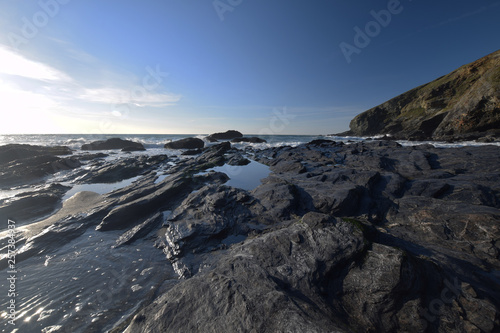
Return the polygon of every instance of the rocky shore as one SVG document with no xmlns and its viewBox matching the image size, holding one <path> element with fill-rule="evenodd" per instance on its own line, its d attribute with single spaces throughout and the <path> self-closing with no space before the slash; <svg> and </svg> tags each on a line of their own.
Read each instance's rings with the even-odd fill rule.
<svg viewBox="0 0 500 333">
<path fill-rule="evenodd" d="M 349 144 L 319 140 L 294 147 L 237 150 L 227 141 L 197 150 L 192 157 L 147 156 L 109 163 L 96 154 L 91 161 L 92 168 L 81 168 L 84 157 L 54 157 L 53 161 L 67 165 L 66 177 L 86 182 L 116 181 L 136 176 L 137 180 L 128 186 L 103 195 L 87 192 L 77 194 L 59 209 L 66 187 L 54 184 L 0 203 L 1 218 L 40 219 L 17 235 L 17 262 L 48 255 L 92 228 L 102 233 L 120 231 L 113 248 L 117 251 L 145 239 L 165 255 L 165 266 L 170 264 L 179 279 L 167 279 L 131 314 L 114 328 L 114 332 L 498 332 L 500 328 L 500 173 L 500 146 L 490 146 L 438 149 L 430 145 L 402 146 L 393 141 L 376 140 Z M 255 189 L 245 190 L 225 185 L 230 177 L 247 164 L 251 160 L 269 166 L 269 173 Z M 27 165 L 37 165 L 27 153 L 18 161 L 5 161 L 2 177 L 8 185 L 24 175 Z M 100 331 L 98 325 L 89 323 L 88 330 Z M 213 171 L 224 165 L 232 172 Z M 7 239 L 2 237 L 0 247 L 5 248 Z M 2 270 L 7 264 L 5 258 L 0 261 Z"/>
</svg>

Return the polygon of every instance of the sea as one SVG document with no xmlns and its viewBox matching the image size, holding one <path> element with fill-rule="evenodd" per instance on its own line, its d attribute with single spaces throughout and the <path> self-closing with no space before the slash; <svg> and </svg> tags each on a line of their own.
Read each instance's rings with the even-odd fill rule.
<svg viewBox="0 0 500 333">
<path fill-rule="evenodd" d="M 98 232 L 93 228 L 88 228 L 83 235 L 70 241 L 60 240 L 61 245 L 57 250 L 39 254 L 15 264 L 14 269 L 0 269 L 0 332 L 40 332 L 44 333 L 59 332 L 106 332 L 121 324 L 142 305 L 151 301 L 158 294 L 178 283 L 178 277 L 160 249 L 154 247 L 151 239 L 138 240 L 132 246 L 112 247 L 123 231 Z M 26 144 L 48 146 L 69 146 L 75 155 L 84 154 L 80 147 L 84 144 L 116 137 L 142 143 L 147 151 L 127 153 L 118 151 L 110 152 L 107 161 L 133 156 L 165 154 L 171 156 L 178 155 L 178 151 L 164 149 L 165 143 L 188 137 L 206 139 L 206 135 L 74 135 L 0 135 L 0 146 L 11 144 Z M 305 135 L 258 136 L 268 142 L 259 144 L 245 143 L 232 144 L 237 148 L 244 149 L 250 147 L 257 149 L 286 146 L 295 146 L 318 139 L 326 139 L 348 143 L 364 141 L 369 138 Z M 76 184 L 64 178 L 64 174 L 54 174 L 43 181 L 48 184 L 57 182 L 73 187 L 62 200 L 66 200 L 80 191 L 88 190 L 103 194 L 130 184 L 136 177 L 113 184 Z M 269 172 L 268 168 L 252 160 L 248 172 L 228 174 L 235 187 L 249 186 L 247 182 L 239 183 L 238 174 L 246 181 L 254 177 L 251 187 L 257 186 L 260 178 L 264 178 Z M 44 184 L 28 184 L 0 190 L 0 200 L 6 200 L 18 194 L 35 189 Z M 5 245 L 11 234 L 8 228 L 8 221 L 0 221 L 0 253 L 0 258 L 4 258 L 9 254 Z M 439 142 L 411 142 L 399 141 L 402 145 L 431 144 L 439 148 L 447 148 L 483 144 L 472 142 L 449 143 Z M 15 317 L 12 316 L 12 304 L 15 304 Z M 29 224 L 18 229 L 30 228 Z M 225 172 L 222 166 L 217 171 Z"/>
</svg>

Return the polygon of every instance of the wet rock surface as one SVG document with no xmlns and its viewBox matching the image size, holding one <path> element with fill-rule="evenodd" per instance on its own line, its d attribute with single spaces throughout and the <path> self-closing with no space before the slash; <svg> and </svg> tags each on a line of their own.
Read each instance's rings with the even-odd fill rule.
<svg viewBox="0 0 500 333">
<path fill-rule="evenodd" d="M 39 146 L 23 144 L 10 144 L 6 145 L 0 146 L 0 164 L 5 164 L 16 160 L 20 160 L 33 157 L 47 155 L 51 155 L 55 156 L 62 155 L 71 155 L 72 151 L 67 147 L 61 146 L 53 147 Z"/>
<path fill-rule="evenodd" d="M 180 280 L 168 281 L 124 321 L 114 328 L 113 332 L 495 332 L 500 330 L 499 274 L 500 268 L 500 147 L 491 146 L 438 149 L 428 145 L 404 147 L 393 141 L 371 141 L 349 144 L 321 140 L 298 146 L 239 151 L 226 142 L 205 148 L 198 156 L 180 159 L 168 167 L 161 163 L 139 166 L 145 170 L 140 178 L 125 188 L 103 195 L 80 193 L 65 203 L 61 212 L 42 221 L 43 232 L 19 237 L 19 261 L 42 253 L 46 255 L 68 240 L 78 238 L 90 227 L 105 233 L 120 230 L 113 250 L 118 251 L 139 241 L 147 241 L 164 252 L 166 265 L 170 265 Z M 208 170 L 232 162 L 235 169 L 245 157 L 269 166 L 271 173 L 254 190 L 245 190 L 224 185 L 231 175 Z M 160 181 L 154 170 L 160 166 L 169 175 Z M 0 239 L 0 247 L 5 247 L 6 239 Z"/>
<path fill-rule="evenodd" d="M 167 155 L 157 155 L 155 156 L 141 156 L 130 158 L 123 158 L 113 162 L 97 161 L 89 165 L 89 170 L 80 173 L 77 179 L 77 182 L 82 183 L 114 183 L 126 179 L 145 174 L 169 161 Z"/>
<path fill-rule="evenodd" d="M 18 185 L 22 185 L 39 182 L 45 177 L 56 173 L 62 171 L 74 169 L 80 167 L 81 163 L 77 157 L 64 157 L 64 155 L 71 155 L 72 151 L 67 147 L 62 146 L 56 147 L 50 147 L 29 145 L 13 144 L 0 146 L 0 189 L 4 189 Z"/>
<path fill-rule="evenodd" d="M 12 198 L 0 200 L 0 220 L 5 221 L 8 219 L 15 221 L 19 225 L 26 223 L 53 212 L 61 202 L 63 196 L 70 188 L 70 187 L 57 184 L 50 184 L 52 185 L 45 186 L 35 191 L 20 193 Z"/>
</svg>

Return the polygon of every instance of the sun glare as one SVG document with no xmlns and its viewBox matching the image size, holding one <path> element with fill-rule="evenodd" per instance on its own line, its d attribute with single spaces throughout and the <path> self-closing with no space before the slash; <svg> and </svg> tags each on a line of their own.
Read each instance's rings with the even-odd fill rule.
<svg viewBox="0 0 500 333">
<path fill-rule="evenodd" d="M 7 49 L 0 47 L 0 74 L 5 74 L 41 80 L 61 80 L 66 81 L 70 79 L 63 73 L 41 63 L 32 61 L 22 56 Z"/>
<path fill-rule="evenodd" d="M 0 101 L 2 101 L 2 120 L 0 123 L 0 134 L 7 134 L 36 133 L 54 133 L 61 130 L 54 123 L 49 109 L 56 107 L 57 103 L 45 96 L 31 92 L 19 90 L 0 81 Z"/>
</svg>

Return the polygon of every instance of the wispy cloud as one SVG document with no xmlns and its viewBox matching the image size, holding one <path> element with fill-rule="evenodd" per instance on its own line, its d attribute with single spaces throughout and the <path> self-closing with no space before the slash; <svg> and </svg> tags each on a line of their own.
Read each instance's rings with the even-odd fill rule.
<svg viewBox="0 0 500 333">
<path fill-rule="evenodd" d="M 153 115 L 150 111 L 176 105 L 182 98 L 181 94 L 169 93 L 161 84 L 153 85 L 148 81 L 149 86 L 143 86 L 141 75 L 110 70 L 98 59 L 69 45 L 61 44 L 70 56 L 63 59 L 67 62 L 61 65 L 67 70 L 61 70 L 48 63 L 37 61 L 0 44 L 0 99 L 8 108 L 9 113 L 16 115 L 2 121 L 0 132 L 35 132 L 60 131 L 53 124 L 57 123 L 72 129 L 91 124 L 97 124 L 104 119 L 111 118 L 115 122 L 119 119 L 124 122 L 133 120 L 130 113 L 133 109 L 148 110 L 140 115 L 145 119 Z M 61 59 L 52 59 L 59 64 Z M 71 69 L 79 66 L 79 71 Z M 81 68 L 85 68 L 83 75 Z"/>
<path fill-rule="evenodd" d="M 181 100 L 182 95 L 165 92 L 160 89 L 156 90 L 146 89 L 139 85 L 134 85 L 131 78 L 130 82 L 109 82 L 101 83 L 97 81 L 82 83 L 74 79 L 68 74 L 41 62 L 31 60 L 7 48 L 0 45 L 0 76 L 7 82 L 16 83 L 16 78 L 30 79 L 39 81 L 38 90 L 46 92 L 46 97 L 61 101 L 68 102 L 72 100 L 79 100 L 85 102 L 108 104 L 112 105 L 119 104 L 130 104 L 136 107 L 162 107 L 174 105 Z M 95 62 L 96 59 L 82 51 L 76 51 L 73 49 L 69 49 L 71 54 L 75 55 L 80 61 L 86 61 Z M 101 85 L 101 87 L 96 88 L 94 87 Z M 91 83 L 93 87 L 88 87 Z M 14 89 L 11 85 L 11 90 Z"/>
<path fill-rule="evenodd" d="M 114 104 L 131 104 L 138 107 L 162 107 L 172 105 L 180 101 L 181 95 L 165 93 L 150 92 L 138 86 L 134 88 L 129 89 L 106 87 L 94 89 L 84 89 L 78 96 L 79 99 L 90 102 Z"/>
<path fill-rule="evenodd" d="M 64 73 L 42 63 L 30 60 L 19 54 L 14 52 L 7 48 L 0 46 L 0 74 L 4 74 L 23 77 L 33 79 L 44 81 L 49 81 L 70 82 L 72 81 L 70 77 Z"/>
</svg>

